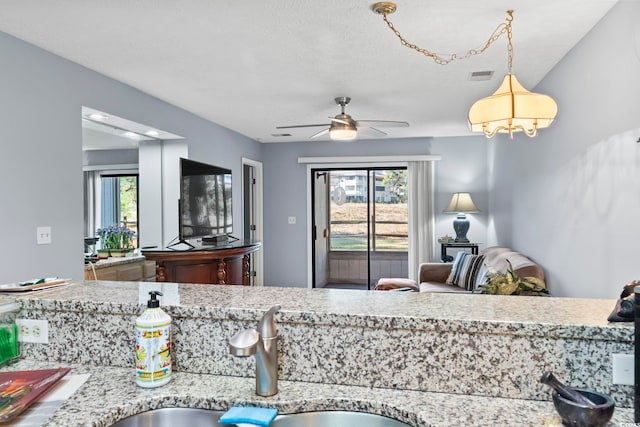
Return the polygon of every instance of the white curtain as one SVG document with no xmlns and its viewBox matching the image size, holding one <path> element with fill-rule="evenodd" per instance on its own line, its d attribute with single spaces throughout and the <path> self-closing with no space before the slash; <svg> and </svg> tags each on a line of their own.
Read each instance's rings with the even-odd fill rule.
<svg viewBox="0 0 640 427">
<path fill-rule="evenodd" d="M 434 230 L 434 161 L 411 161 L 407 163 L 408 193 L 408 211 L 409 230 L 408 275 L 410 279 L 418 281 L 418 270 L 420 263 L 433 261 L 434 255 L 434 240 L 433 236 Z"/>
</svg>

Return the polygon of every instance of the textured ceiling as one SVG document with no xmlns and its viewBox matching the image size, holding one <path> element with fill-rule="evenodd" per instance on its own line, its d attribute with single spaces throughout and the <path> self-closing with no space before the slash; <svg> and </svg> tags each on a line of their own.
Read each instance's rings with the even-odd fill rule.
<svg viewBox="0 0 640 427">
<path fill-rule="evenodd" d="M 287 130 L 293 136 L 275 137 L 279 125 L 328 123 L 328 117 L 340 113 L 334 97 L 351 96 L 347 111 L 354 119 L 399 120 L 410 122 L 409 128 L 387 128 L 388 138 L 469 135 L 466 117 L 471 103 L 494 92 L 507 70 L 506 40 L 504 36 L 483 54 L 444 66 L 402 45 L 379 16 L 371 11 L 372 2 L 336 0 L 299 0 L 292 2 L 268 0 L 224 1 L 113 0 L 100 2 L 73 0 L 3 0 L 0 31 L 6 32 L 261 142 L 304 141 L 322 128 Z M 531 90 L 606 13 L 617 0 L 440 0 L 436 1 L 406 0 L 398 3 L 398 11 L 388 18 L 410 42 L 439 53 L 459 53 L 482 46 L 495 27 L 505 19 L 507 9 L 513 9 L 514 72 L 525 87 Z M 490 81 L 469 81 L 470 72 L 492 70 L 496 71 Z M 361 131 L 358 138 L 376 137 Z"/>
</svg>

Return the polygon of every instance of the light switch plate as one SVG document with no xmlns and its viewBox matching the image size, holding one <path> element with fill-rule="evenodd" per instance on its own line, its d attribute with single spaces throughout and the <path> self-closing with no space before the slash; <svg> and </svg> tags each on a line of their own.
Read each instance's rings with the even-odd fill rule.
<svg viewBox="0 0 640 427">
<path fill-rule="evenodd" d="M 635 380 L 634 369 L 634 354 L 612 354 L 612 362 L 613 366 L 612 371 L 612 384 L 629 385 L 634 385 Z"/>
<path fill-rule="evenodd" d="M 40 245 L 47 244 L 51 244 L 52 242 L 51 231 L 51 227 L 49 226 L 41 226 L 37 227 L 37 244 Z"/>
</svg>

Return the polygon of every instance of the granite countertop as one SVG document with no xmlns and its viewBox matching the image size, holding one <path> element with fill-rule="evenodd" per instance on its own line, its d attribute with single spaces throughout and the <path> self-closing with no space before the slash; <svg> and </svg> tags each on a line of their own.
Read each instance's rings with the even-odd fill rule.
<svg viewBox="0 0 640 427">
<path fill-rule="evenodd" d="M 563 337 L 586 339 L 598 338 L 623 343 L 633 343 L 634 327 L 629 323 L 609 323 L 606 319 L 616 300 L 451 294 L 334 290 L 293 288 L 227 286 L 188 284 L 86 281 L 50 290 L 17 296 L 17 304 L 24 310 L 50 310 L 63 313 L 76 312 L 126 316 L 140 314 L 140 298 L 145 296 L 149 286 L 159 286 L 167 295 L 175 291 L 178 300 L 165 308 L 170 315 L 182 318 L 225 319 L 235 322 L 252 322 L 273 305 L 281 305 L 278 321 L 304 324 L 358 327 L 443 331 L 516 336 Z M 162 407 L 191 407 L 221 410 L 236 404 L 252 404 L 277 407 L 281 413 L 288 413 L 335 409 L 376 413 L 392 417 L 416 426 L 443 426 L 458 425 L 481 426 L 560 426 L 561 422 L 550 400 L 515 399 L 458 394 L 297 381 L 279 381 L 280 391 L 276 396 L 266 398 L 255 396 L 255 378 L 176 371 L 171 383 L 156 389 L 141 389 L 134 384 L 134 368 L 80 364 L 64 364 L 43 360 L 25 359 L 6 369 L 19 370 L 71 366 L 74 374 L 91 373 L 88 382 L 62 406 L 47 425 L 51 427 L 83 425 L 108 426 L 119 419 L 150 409 Z M 633 408 L 617 408 L 612 422 L 614 426 L 633 422 Z"/>
<path fill-rule="evenodd" d="M 234 405 L 250 405 L 274 407 L 281 413 L 307 412 L 317 410 L 349 410 L 372 413 L 391 417 L 415 426 L 550 426 L 562 426 L 561 421 L 551 402 L 498 398 L 349 386 L 280 381 L 278 394 L 271 397 L 260 397 L 255 395 L 255 379 L 251 378 L 182 373 L 174 373 L 171 383 L 155 389 L 144 389 L 136 386 L 134 380 L 134 369 L 75 365 L 23 360 L 3 370 L 46 369 L 67 366 L 73 367 L 69 375 L 90 373 L 90 377 L 84 385 L 71 396 L 44 426 L 51 427 L 89 426 L 106 427 L 121 419 L 147 410 L 165 407 L 187 407 L 222 410 Z M 611 425 L 616 426 L 633 423 L 633 409 L 616 408 Z"/>
<path fill-rule="evenodd" d="M 93 263 L 93 268 L 97 269 L 109 267 L 117 265 L 122 265 L 124 264 L 137 262 L 145 260 L 145 257 L 141 255 L 131 255 L 123 257 L 110 257 L 105 259 L 101 259 L 97 262 L 85 264 L 85 271 L 92 271 L 92 265 Z"/>
<path fill-rule="evenodd" d="M 157 283 L 158 286 L 176 286 L 179 303 L 168 307 L 169 314 L 187 317 L 228 318 L 230 311 L 235 319 L 250 321 L 273 305 L 278 304 L 282 308 L 277 317 L 284 321 L 312 321 L 317 324 L 385 327 L 389 326 L 428 330 L 433 329 L 485 333 L 507 333 L 511 335 L 586 338 L 596 336 L 605 339 L 633 342 L 633 323 L 611 323 L 606 320 L 616 300 L 439 293 L 425 293 L 265 287 L 255 287 Z M 44 292 L 21 295 L 17 298 L 25 309 L 56 309 L 80 311 L 139 313 L 140 290 L 150 285 L 136 282 L 86 281 Z"/>
</svg>

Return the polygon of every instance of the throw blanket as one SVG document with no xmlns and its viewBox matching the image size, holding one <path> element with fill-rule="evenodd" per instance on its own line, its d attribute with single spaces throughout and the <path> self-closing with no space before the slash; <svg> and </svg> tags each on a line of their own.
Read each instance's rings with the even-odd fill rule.
<svg viewBox="0 0 640 427">
<path fill-rule="evenodd" d="M 374 290 L 380 290 L 405 291 L 418 292 L 420 291 L 419 287 L 415 281 L 410 279 L 398 278 L 380 278 L 374 288 Z"/>
</svg>

